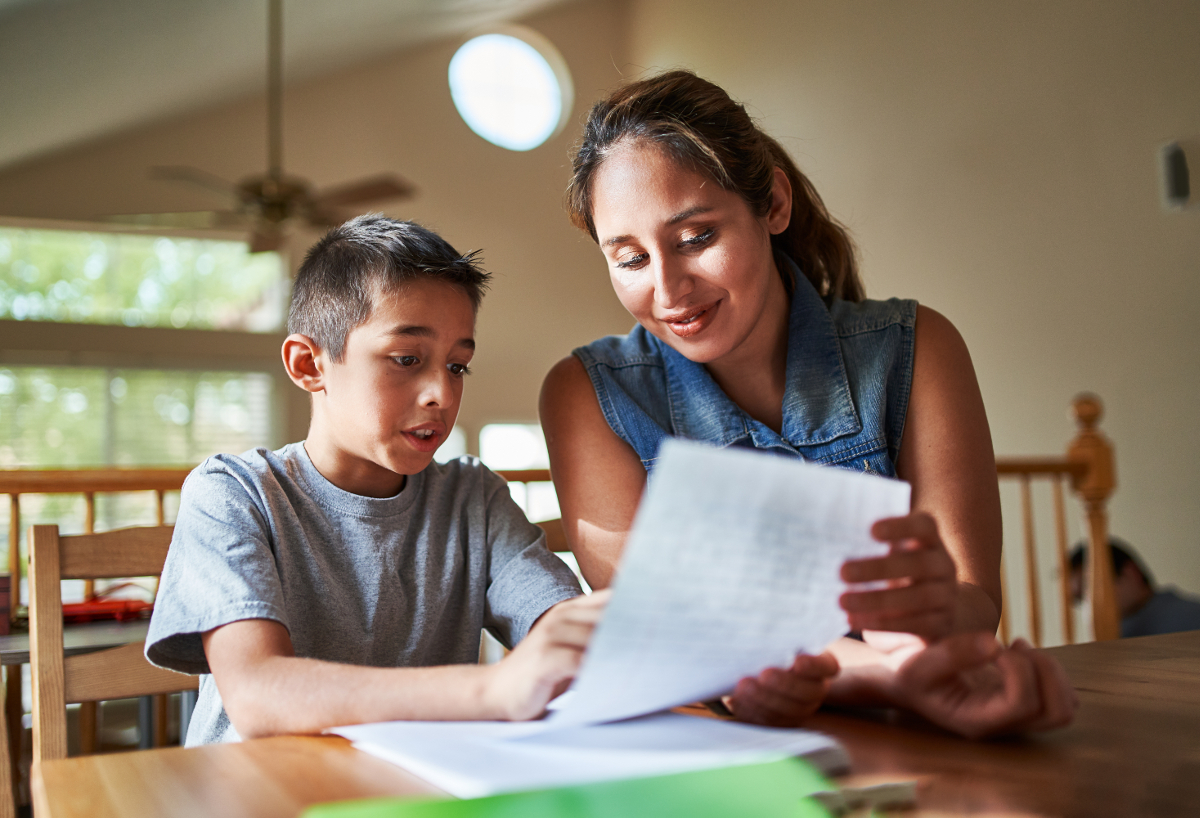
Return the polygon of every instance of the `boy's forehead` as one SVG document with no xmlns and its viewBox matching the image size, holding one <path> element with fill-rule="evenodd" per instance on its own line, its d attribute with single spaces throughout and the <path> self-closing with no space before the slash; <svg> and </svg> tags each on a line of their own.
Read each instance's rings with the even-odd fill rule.
<svg viewBox="0 0 1200 818">
<path fill-rule="evenodd" d="M 430 279 L 416 279 L 392 288 L 375 287 L 372 296 L 372 309 L 367 321 L 355 329 L 371 335 L 410 335 L 448 338 L 474 348 L 475 308 L 469 295 L 460 287 L 452 283 Z"/>
</svg>

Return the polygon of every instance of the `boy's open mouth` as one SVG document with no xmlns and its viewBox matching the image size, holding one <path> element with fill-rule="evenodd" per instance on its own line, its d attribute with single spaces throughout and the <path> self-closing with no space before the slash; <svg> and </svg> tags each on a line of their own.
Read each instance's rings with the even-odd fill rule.
<svg viewBox="0 0 1200 818">
<path fill-rule="evenodd" d="M 442 441 L 444 434 L 441 429 L 434 427 L 422 427 L 404 431 L 403 433 L 413 447 L 420 452 L 431 452 L 436 450 Z"/>
</svg>

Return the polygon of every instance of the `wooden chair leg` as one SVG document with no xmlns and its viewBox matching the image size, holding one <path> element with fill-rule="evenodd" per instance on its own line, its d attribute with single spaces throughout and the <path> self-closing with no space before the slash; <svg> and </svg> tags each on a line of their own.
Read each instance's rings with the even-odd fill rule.
<svg viewBox="0 0 1200 818">
<path fill-rule="evenodd" d="M 20 766 L 22 747 L 23 721 L 24 709 L 23 702 L 22 679 L 23 665 L 10 665 L 5 668 L 5 701 L 4 705 L 6 730 L 7 757 L 5 763 L 9 784 L 7 792 L 11 792 L 11 797 L 14 804 L 20 804 L 20 783 L 21 779 Z M 5 794 L 0 791 L 0 799 Z"/>
<path fill-rule="evenodd" d="M 154 696 L 154 706 L 153 704 L 154 720 L 155 747 L 164 747 L 168 745 L 168 697 L 165 693 Z"/>
<path fill-rule="evenodd" d="M 16 795 L 13 758 L 9 753 L 10 743 L 8 739 L 9 735 L 8 721 L 5 717 L 5 708 L 0 706 L 0 755 L 0 818 L 15 818 L 16 808 Z M 19 664 L 6 667 L 6 674 L 19 676 L 20 670 Z M 19 720 L 16 725 L 17 732 L 22 728 Z"/>
<path fill-rule="evenodd" d="M 82 702 L 79 719 L 80 745 L 82 754 L 92 754 L 97 752 L 97 712 L 98 702 Z"/>
</svg>

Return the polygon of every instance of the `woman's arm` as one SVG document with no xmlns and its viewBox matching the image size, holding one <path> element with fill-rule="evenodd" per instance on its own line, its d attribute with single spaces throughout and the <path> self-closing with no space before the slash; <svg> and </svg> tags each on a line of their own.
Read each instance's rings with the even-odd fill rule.
<svg viewBox="0 0 1200 818">
<path fill-rule="evenodd" d="M 202 634 L 205 653 L 228 716 L 242 738 L 316 732 L 340 725 L 391 720 L 520 720 L 538 717 L 550 700 L 575 676 L 585 647 L 608 599 L 605 593 L 564 601 L 545 611 L 528 634 L 501 662 L 491 665 L 451 665 L 435 667 L 395 668 L 367 667 L 296 657 L 288 630 L 276 621 L 260 619 L 240 620 Z"/>
<path fill-rule="evenodd" d="M 613 432 L 603 416 L 592 384 L 582 363 L 572 355 L 555 364 L 545 379 L 540 398 L 540 415 L 549 453 L 551 469 L 561 510 L 565 534 L 585 578 L 592 588 L 605 588 L 610 584 L 646 483 L 646 472 L 636 452 Z"/>
<path fill-rule="evenodd" d="M 895 579 L 898 586 L 882 591 L 846 594 L 843 601 L 855 628 L 914 632 L 927 640 L 941 638 L 952 632 L 982 630 L 995 633 L 1001 605 L 1000 576 L 1001 524 L 999 493 L 989 427 L 971 360 L 961 336 L 947 319 L 927 307 L 917 308 L 912 390 L 897 468 L 898 476 L 912 484 L 912 515 L 878 522 L 872 531 L 876 538 L 893 543 L 893 552 L 887 557 L 848 563 L 842 575 L 848 582 Z"/>
</svg>

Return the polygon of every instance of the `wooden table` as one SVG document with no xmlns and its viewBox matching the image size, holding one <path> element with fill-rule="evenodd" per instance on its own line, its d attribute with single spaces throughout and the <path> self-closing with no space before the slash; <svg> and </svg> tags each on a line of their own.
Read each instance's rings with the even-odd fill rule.
<svg viewBox="0 0 1200 818">
<path fill-rule="evenodd" d="M 1068 729 L 1028 738 L 983 742 L 961 740 L 904 716 L 861 717 L 835 713 L 819 713 L 810 726 L 836 736 L 848 749 L 857 774 L 919 780 L 918 812 L 905 815 L 932 816 L 954 814 L 1098 816 L 1188 815 L 1200 813 L 1200 632 L 1056 648 L 1052 651 L 1067 669 L 1082 701 L 1076 722 Z M 191 749 L 174 748 L 49 762 L 34 773 L 35 807 L 38 818 L 102 818 L 133 815 L 194 816 L 207 815 L 294 816 L 308 805 L 329 800 L 386 795 L 425 795 L 437 791 L 401 769 L 352 749 L 346 740 L 332 737 L 284 737 Z"/>
</svg>

